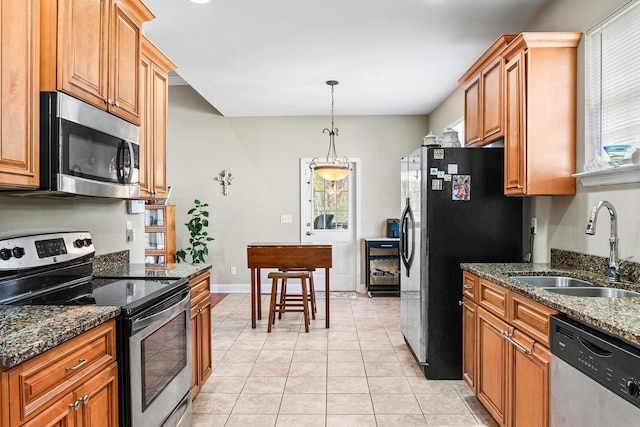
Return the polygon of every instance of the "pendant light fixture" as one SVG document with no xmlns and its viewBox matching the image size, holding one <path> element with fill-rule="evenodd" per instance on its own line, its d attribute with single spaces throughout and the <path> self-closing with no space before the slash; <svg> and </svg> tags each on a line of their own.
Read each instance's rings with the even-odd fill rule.
<svg viewBox="0 0 640 427">
<path fill-rule="evenodd" d="M 328 133 L 330 138 L 329 148 L 325 162 L 319 162 L 318 158 L 314 158 L 309 166 L 323 179 L 331 182 L 332 184 L 347 177 L 350 172 L 349 162 L 347 157 L 342 158 L 341 160 L 337 158 L 335 146 L 335 138 L 338 134 L 339 130 L 334 127 L 334 88 L 339 82 L 336 80 L 330 80 L 325 83 L 331 87 L 331 128 L 325 128 L 322 133 Z"/>
</svg>

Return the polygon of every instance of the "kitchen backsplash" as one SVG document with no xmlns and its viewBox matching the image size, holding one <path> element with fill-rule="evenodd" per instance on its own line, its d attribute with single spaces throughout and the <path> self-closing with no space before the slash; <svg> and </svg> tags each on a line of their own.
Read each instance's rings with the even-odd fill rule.
<svg viewBox="0 0 640 427">
<path fill-rule="evenodd" d="M 551 258 L 550 260 L 552 264 L 558 264 L 594 273 L 607 275 L 608 258 L 604 257 L 586 254 L 559 249 L 551 248 Z M 621 280 L 636 283 L 640 283 L 640 263 L 628 261 L 621 264 Z"/>
</svg>

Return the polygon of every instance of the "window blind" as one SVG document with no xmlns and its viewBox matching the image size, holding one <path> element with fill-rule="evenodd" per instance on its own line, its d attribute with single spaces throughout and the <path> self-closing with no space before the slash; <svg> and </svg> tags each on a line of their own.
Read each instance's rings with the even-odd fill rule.
<svg viewBox="0 0 640 427">
<path fill-rule="evenodd" d="M 586 65 L 585 93 L 586 101 L 586 156 L 590 154 L 588 148 L 592 147 L 593 156 L 591 162 L 585 165 L 585 170 L 593 170 L 611 167 L 603 147 L 609 145 L 627 144 L 640 149 L 640 0 L 633 0 L 610 15 L 587 32 L 585 51 Z M 629 150 L 623 163 L 629 163 L 632 150 Z"/>
</svg>

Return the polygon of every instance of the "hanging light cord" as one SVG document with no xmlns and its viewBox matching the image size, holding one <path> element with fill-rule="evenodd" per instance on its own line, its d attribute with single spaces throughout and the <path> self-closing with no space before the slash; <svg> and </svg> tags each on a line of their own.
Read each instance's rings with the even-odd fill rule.
<svg viewBox="0 0 640 427">
<path fill-rule="evenodd" d="M 335 136 L 339 134 L 339 129 L 335 128 L 334 121 L 334 86 L 338 84 L 338 81 L 334 80 L 330 80 L 326 83 L 331 86 L 331 129 L 327 128 L 323 129 L 323 133 L 328 133 L 330 137 L 330 143 L 329 148 L 326 159 L 328 163 L 338 164 L 337 155 L 335 147 Z"/>
</svg>

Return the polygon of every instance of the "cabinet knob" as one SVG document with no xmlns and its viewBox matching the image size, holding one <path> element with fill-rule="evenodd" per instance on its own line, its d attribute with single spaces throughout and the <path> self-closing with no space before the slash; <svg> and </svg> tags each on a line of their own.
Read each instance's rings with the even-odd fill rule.
<svg viewBox="0 0 640 427">
<path fill-rule="evenodd" d="M 113 100 L 109 98 L 110 99 L 106 99 L 108 100 L 106 101 L 108 105 L 113 105 Z"/>
<path fill-rule="evenodd" d="M 89 403 L 90 397 L 88 394 L 86 395 L 82 398 L 82 403 L 86 405 L 87 404 Z"/>
<path fill-rule="evenodd" d="M 515 187 L 518 189 L 522 189 L 523 188 L 522 185 L 519 184 Z"/>
<path fill-rule="evenodd" d="M 115 107 L 120 108 L 120 106 L 119 102 L 115 101 L 117 102 L 114 103 Z"/>
<path fill-rule="evenodd" d="M 81 400 L 78 400 L 74 402 L 69 404 L 69 407 L 75 409 L 73 410 L 78 411 L 80 407 L 81 403 Z"/>
</svg>

